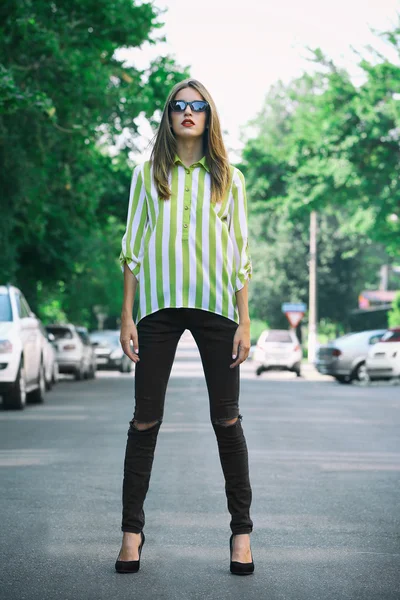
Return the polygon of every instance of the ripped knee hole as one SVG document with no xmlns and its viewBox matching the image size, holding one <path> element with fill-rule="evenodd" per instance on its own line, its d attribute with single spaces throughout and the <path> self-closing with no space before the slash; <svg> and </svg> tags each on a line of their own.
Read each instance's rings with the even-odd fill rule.
<svg viewBox="0 0 400 600">
<path fill-rule="evenodd" d="M 134 419 L 130 421 L 130 425 L 135 429 L 140 430 L 138 431 L 143 431 L 154 427 L 160 423 L 160 420 L 156 420 L 151 422 L 141 422 Z"/>
<path fill-rule="evenodd" d="M 232 419 L 215 419 L 213 420 L 213 424 L 218 425 L 225 427 L 229 427 L 235 425 L 237 422 L 242 420 L 242 416 L 238 414 L 238 416 Z"/>
</svg>

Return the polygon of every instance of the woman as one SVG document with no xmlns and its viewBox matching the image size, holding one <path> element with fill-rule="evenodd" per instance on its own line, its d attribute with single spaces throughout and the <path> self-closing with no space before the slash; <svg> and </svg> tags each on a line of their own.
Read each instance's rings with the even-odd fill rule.
<svg viewBox="0 0 400 600">
<path fill-rule="evenodd" d="M 228 508 L 231 515 L 230 569 L 233 574 L 251 574 L 254 570 L 250 546 L 250 534 L 253 525 L 249 512 L 252 494 L 249 480 L 247 448 L 239 412 L 239 365 L 247 358 L 250 346 L 250 329 L 247 288 L 251 267 L 247 244 L 247 211 L 244 179 L 240 171 L 229 165 L 216 108 L 211 96 L 200 82 L 189 78 L 175 86 L 168 97 L 150 160 L 135 168 L 132 179 L 126 232 L 123 238 L 120 260 L 124 274 L 124 297 L 121 320 L 121 342 L 124 352 L 135 364 L 135 412 L 129 428 L 124 465 L 122 530 L 123 536 L 122 547 L 115 566 L 118 572 L 138 572 L 145 537 L 143 531 L 145 521 L 143 506 L 148 488 L 158 432 L 162 421 L 166 389 L 178 341 L 185 329 L 189 329 L 196 341 L 201 356 L 209 394 L 211 422 L 216 435 L 222 468 L 225 477 Z M 136 291 L 135 314 L 136 326 L 132 316 Z"/>
</svg>

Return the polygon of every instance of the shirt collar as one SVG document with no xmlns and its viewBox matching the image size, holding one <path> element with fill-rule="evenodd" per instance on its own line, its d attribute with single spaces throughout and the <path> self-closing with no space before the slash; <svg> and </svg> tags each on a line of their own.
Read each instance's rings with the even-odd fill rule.
<svg viewBox="0 0 400 600">
<path fill-rule="evenodd" d="M 191 169 L 193 167 L 201 166 L 208 172 L 209 172 L 209 168 L 207 164 L 206 156 L 203 156 L 200 160 L 196 162 L 191 165 Z M 183 166 L 187 168 L 183 163 L 177 154 L 175 154 L 174 163 L 176 165 L 178 164 Z"/>
</svg>

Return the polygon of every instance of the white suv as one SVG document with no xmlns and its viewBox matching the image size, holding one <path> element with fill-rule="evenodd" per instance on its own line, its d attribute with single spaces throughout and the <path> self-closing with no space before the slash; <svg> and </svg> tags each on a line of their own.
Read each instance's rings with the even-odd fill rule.
<svg viewBox="0 0 400 600">
<path fill-rule="evenodd" d="M 3 397 L 3 408 L 8 409 L 23 409 L 27 400 L 27 393 L 31 402 L 43 402 L 46 388 L 45 373 L 42 348 L 43 344 L 42 334 L 40 330 L 40 322 L 31 310 L 21 291 L 15 287 L 9 285 L 0 287 L 0 393 Z"/>
<path fill-rule="evenodd" d="M 83 331 L 87 331 L 83 328 L 78 328 L 71 324 L 54 324 L 50 325 L 46 325 L 46 330 L 54 336 L 54 346 L 56 350 L 56 354 L 59 372 L 66 374 L 73 374 L 76 380 L 80 380 L 84 378 L 93 378 L 95 373 L 95 355 L 88 336 L 84 341 L 81 336 Z"/>
<path fill-rule="evenodd" d="M 301 346 L 297 337 L 293 330 L 266 330 L 261 333 L 253 354 L 253 359 L 255 363 L 259 363 L 255 373 L 259 376 L 262 372 L 270 370 L 286 370 L 295 372 L 298 377 L 301 377 L 301 367 L 302 353 Z"/>
</svg>

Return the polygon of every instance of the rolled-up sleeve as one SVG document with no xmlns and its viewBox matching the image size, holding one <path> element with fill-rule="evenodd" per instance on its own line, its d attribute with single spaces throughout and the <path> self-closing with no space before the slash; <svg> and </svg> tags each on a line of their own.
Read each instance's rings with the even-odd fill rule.
<svg viewBox="0 0 400 600">
<path fill-rule="evenodd" d="M 248 240 L 247 203 L 245 184 L 244 176 L 239 169 L 235 169 L 232 184 L 232 194 L 229 221 L 229 234 L 232 241 L 236 268 L 236 278 L 235 291 L 238 291 L 244 287 L 246 281 L 250 280 L 252 275 L 252 267 L 251 258 L 249 253 Z"/>
<path fill-rule="evenodd" d="M 125 262 L 136 278 L 140 270 L 143 257 L 145 229 L 148 221 L 147 209 L 147 205 L 141 165 L 138 165 L 133 172 L 130 189 L 129 204 L 126 228 L 122 241 L 122 249 L 119 258 L 122 272 L 124 269 Z"/>
</svg>

